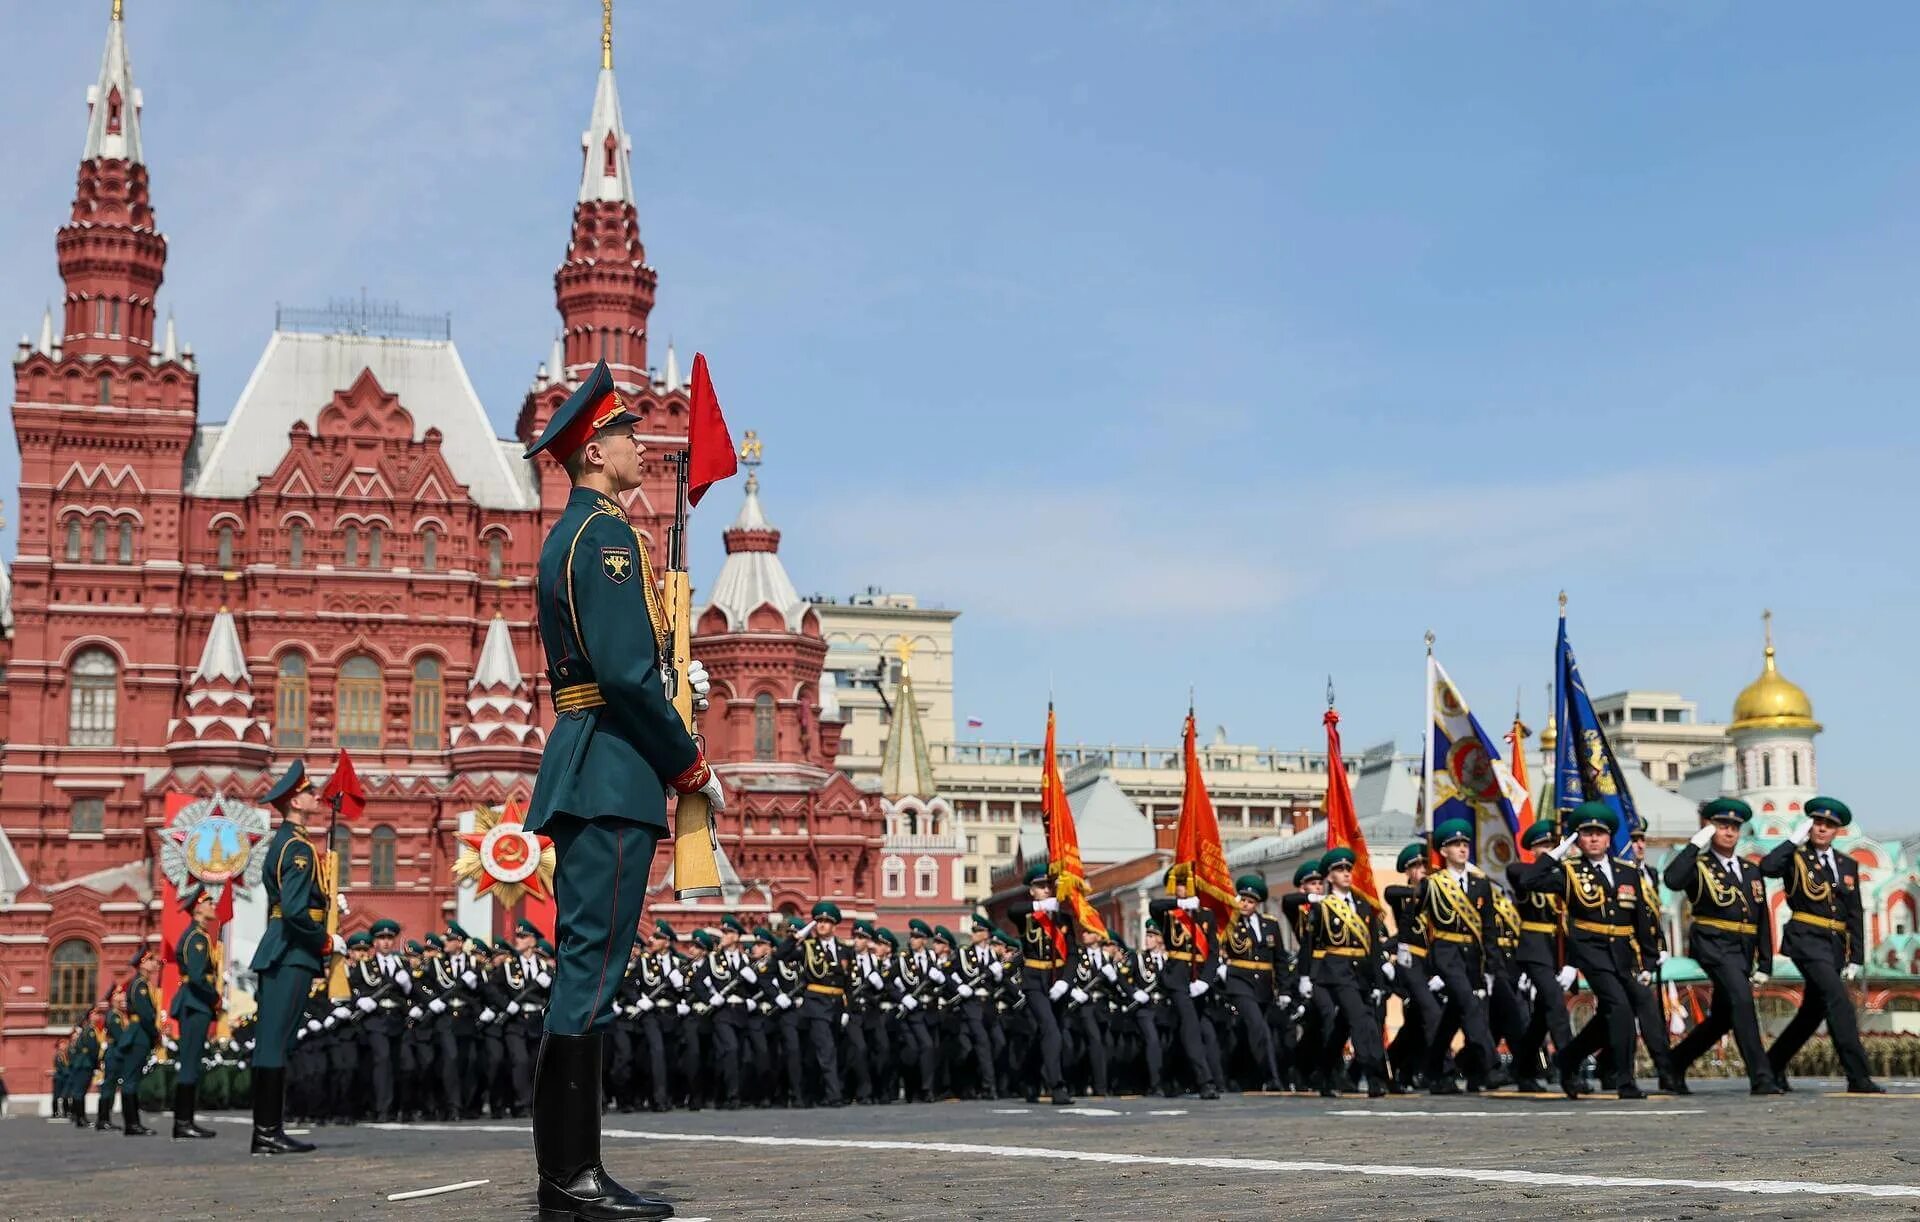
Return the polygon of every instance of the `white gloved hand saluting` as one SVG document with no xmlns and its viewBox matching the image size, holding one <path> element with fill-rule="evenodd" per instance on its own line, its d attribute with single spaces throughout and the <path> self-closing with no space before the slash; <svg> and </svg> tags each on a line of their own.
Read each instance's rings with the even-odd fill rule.
<svg viewBox="0 0 1920 1222">
<path fill-rule="evenodd" d="M 1209 990 L 1210 986 L 1208 983 L 1202 980 L 1196 980 L 1189 983 L 1189 996 L 1196 999 L 1202 996 Z"/>
<path fill-rule="evenodd" d="M 1056 1001 L 1066 994 L 1070 986 L 1066 980 L 1057 980 L 1051 986 L 1049 992 L 1050 1000 Z"/>
<path fill-rule="evenodd" d="M 1804 845 L 1809 838 L 1812 826 L 1812 819 L 1803 819 L 1800 824 L 1790 836 L 1791 841 L 1796 845 Z"/>
<path fill-rule="evenodd" d="M 1183 910 L 1190 911 L 1198 910 L 1200 903 L 1198 896 L 1189 896 L 1176 900 L 1176 907 Z"/>
<path fill-rule="evenodd" d="M 1562 968 L 1557 974 L 1556 978 L 1563 991 L 1572 989 L 1577 975 L 1577 971 L 1573 966 L 1569 965 Z"/>
<path fill-rule="evenodd" d="M 1703 849 L 1707 848 L 1712 839 L 1715 829 L 1714 824 L 1710 822 L 1702 826 L 1689 840 L 1696 848 Z"/>
<path fill-rule="evenodd" d="M 1577 843 L 1577 834 L 1568 834 L 1557 847 L 1548 851 L 1548 855 L 1557 861 L 1563 861 L 1567 855 Z"/>
<path fill-rule="evenodd" d="M 709 708 L 711 681 L 703 662 L 691 659 L 684 677 L 693 696 L 692 703 L 695 712 L 703 712 Z"/>
</svg>

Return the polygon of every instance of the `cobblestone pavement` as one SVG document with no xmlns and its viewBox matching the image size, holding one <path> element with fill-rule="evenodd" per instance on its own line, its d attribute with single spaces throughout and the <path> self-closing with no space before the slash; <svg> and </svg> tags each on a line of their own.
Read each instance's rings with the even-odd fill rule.
<svg viewBox="0 0 1920 1222">
<path fill-rule="evenodd" d="M 1694 1096 L 1633 1102 L 1505 1096 L 1326 1100 L 1303 1096 L 1238 1096 L 1219 1101 L 1101 1098 L 1067 1110 L 1015 1102 L 607 1116 L 606 1164 L 621 1180 L 674 1198 L 684 1219 L 1014 1219 L 1499 1218 L 1920 1217 L 1920 1082 L 1893 1083 L 1889 1097 L 1834 1097 L 1838 1084 L 1802 1079 L 1791 1097 L 1752 1100 L 1741 1083 L 1698 1084 Z M 221 1136 L 207 1143 L 125 1138 L 26 1117 L 0 1121 L 0 1217 L 34 1219 L 237 1217 L 471 1219 L 532 1217 L 530 1140 L 525 1122 L 314 1129 L 318 1152 L 303 1157 L 249 1159 L 243 1115 L 208 1117 Z M 390 1204 L 386 1194 L 479 1178 L 489 1184 L 441 1196 Z"/>
</svg>

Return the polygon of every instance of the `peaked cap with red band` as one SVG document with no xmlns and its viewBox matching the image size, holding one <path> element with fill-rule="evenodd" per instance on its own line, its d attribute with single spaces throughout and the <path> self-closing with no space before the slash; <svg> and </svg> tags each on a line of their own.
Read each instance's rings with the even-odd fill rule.
<svg viewBox="0 0 1920 1222">
<path fill-rule="evenodd" d="M 628 410 L 626 402 L 618 392 L 606 362 L 601 360 L 586 379 L 558 409 L 537 441 L 525 451 L 524 457 L 530 459 L 542 451 L 550 452 L 555 459 L 564 462 L 601 431 L 619 425 L 640 423 L 640 418 Z"/>
</svg>

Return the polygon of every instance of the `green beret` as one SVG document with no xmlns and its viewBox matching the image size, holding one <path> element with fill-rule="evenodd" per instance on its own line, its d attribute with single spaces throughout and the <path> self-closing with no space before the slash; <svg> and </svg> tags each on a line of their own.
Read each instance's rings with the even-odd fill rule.
<svg viewBox="0 0 1920 1222">
<path fill-rule="evenodd" d="M 875 927 L 871 922 L 864 919 L 855 919 L 852 927 L 856 936 L 862 936 L 870 939 L 875 936 Z"/>
<path fill-rule="evenodd" d="M 1555 841 L 1559 835 L 1557 823 L 1552 819 L 1545 818 L 1534 821 L 1523 833 L 1521 839 L 1521 847 L 1530 849 L 1540 844 Z"/>
<path fill-rule="evenodd" d="M 1845 803 L 1837 799 L 1821 796 L 1809 800 L 1804 807 L 1804 813 L 1810 817 L 1829 822 L 1843 828 L 1851 825 L 1853 817 L 1849 808 Z"/>
<path fill-rule="evenodd" d="M 877 927 L 876 936 L 878 940 L 883 942 L 893 949 L 897 950 L 899 946 L 898 936 L 890 929 L 885 927 Z"/>
<path fill-rule="evenodd" d="M 977 912 L 972 915 L 970 925 L 971 930 L 989 933 L 993 933 L 995 928 L 991 921 L 983 914 Z"/>
<path fill-rule="evenodd" d="M 824 919 L 837 923 L 842 919 L 841 911 L 833 902 L 822 900 L 815 903 L 811 910 L 811 916 L 816 920 Z"/>
<path fill-rule="evenodd" d="M 399 923 L 389 918 L 380 918 L 372 923 L 370 930 L 372 937 L 391 936 L 396 936 L 402 931 Z"/>
<path fill-rule="evenodd" d="M 1260 875 L 1249 873 L 1239 877 L 1234 881 L 1237 894 L 1263 902 L 1268 898 L 1268 889 L 1264 879 Z"/>
<path fill-rule="evenodd" d="M 445 941 L 438 933 L 430 932 L 425 935 L 423 940 L 425 944 L 436 949 L 444 949 Z"/>
<path fill-rule="evenodd" d="M 919 918 L 913 918 L 908 923 L 910 936 L 929 937 L 933 936 L 933 929 L 927 922 Z"/>
<path fill-rule="evenodd" d="M 1350 847 L 1341 846 L 1329 850 L 1323 855 L 1320 861 L 1320 868 L 1323 875 L 1329 873 L 1337 866 L 1352 867 L 1356 861 L 1356 855 Z"/>
<path fill-rule="evenodd" d="M 1006 931 L 996 929 L 993 934 L 994 940 L 999 943 L 1013 949 L 1019 949 L 1019 941 Z"/>
<path fill-rule="evenodd" d="M 1396 859 L 1396 868 L 1403 873 L 1415 862 L 1423 862 L 1427 860 L 1428 846 L 1423 843 L 1416 842 L 1405 846 L 1399 853 Z"/>
<path fill-rule="evenodd" d="M 1595 800 L 1582 803 L 1572 813 L 1570 821 L 1575 831 L 1598 829 L 1612 833 L 1617 832 L 1619 825 L 1619 818 L 1616 812 L 1604 802 Z"/>
<path fill-rule="evenodd" d="M 372 939 L 370 934 L 364 930 L 355 932 L 346 938 L 346 943 L 350 948 L 371 946 Z"/>
<path fill-rule="evenodd" d="M 694 931 L 691 937 L 692 942 L 703 949 L 712 950 L 717 946 L 718 940 L 716 936 L 704 929 Z"/>
<path fill-rule="evenodd" d="M 1718 821 L 1731 821 L 1743 824 L 1752 819 L 1753 813 L 1751 806 L 1738 798 L 1722 797 L 1700 804 L 1699 813 L 1703 819 Z"/>
<path fill-rule="evenodd" d="M 778 938 L 771 929 L 765 926 L 759 926 L 753 932 L 754 938 L 769 945 L 778 945 Z"/>
<path fill-rule="evenodd" d="M 747 928 L 738 916 L 730 914 L 723 918 L 719 924 L 721 929 L 744 935 L 748 932 Z"/>
<path fill-rule="evenodd" d="M 409 938 L 404 945 L 408 953 L 418 955 L 423 954 L 423 948 L 420 942 Z"/>
<path fill-rule="evenodd" d="M 527 920 L 523 919 L 517 922 L 514 932 L 516 936 L 540 937 L 540 933 L 537 927 Z"/>
<path fill-rule="evenodd" d="M 656 936 L 673 943 L 678 940 L 674 929 L 669 922 L 664 919 L 657 919 L 654 928 Z"/>
<path fill-rule="evenodd" d="M 1461 819 L 1450 819 L 1442 822 L 1433 831 L 1432 841 L 1436 848 L 1456 842 L 1474 843 L 1474 829 L 1470 823 Z"/>
<path fill-rule="evenodd" d="M 1300 864 L 1293 875 L 1293 885 L 1300 888 L 1307 882 L 1322 877 L 1321 862 L 1319 858 L 1313 858 Z"/>
</svg>

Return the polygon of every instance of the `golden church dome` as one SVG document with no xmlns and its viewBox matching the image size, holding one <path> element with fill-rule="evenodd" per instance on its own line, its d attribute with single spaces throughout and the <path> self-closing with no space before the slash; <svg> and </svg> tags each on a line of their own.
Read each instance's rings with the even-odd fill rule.
<svg viewBox="0 0 1920 1222">
<path fill-rule="evenodd" d="M 1739 694 L 1733 708 L 1732 730 L 1768 729 L 1806 729 L 1818 732 L 1822 727 L 1814 720 L 1810 698 L 1802 688 L 1787 679 L 1778 672 L 1771 636 L 1769 614 L 1763 673 Z"/>
</svg>

